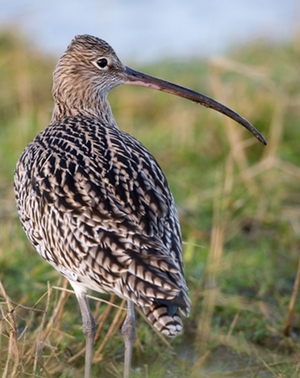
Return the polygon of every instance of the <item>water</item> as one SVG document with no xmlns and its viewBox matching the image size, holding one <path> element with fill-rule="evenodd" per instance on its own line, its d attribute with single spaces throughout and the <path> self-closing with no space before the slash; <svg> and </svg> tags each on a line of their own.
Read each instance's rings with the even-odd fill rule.
<svg viewBox="0 0 300 378">
<path fill-rule="evenodd" d="M 251 39 L 259 38 L 278 41 L 291 39 L 298 25 L 299 13 L 297 0 L 225 0 L 212 0 L 208 1 L 196 0 L 181 1 L 177 0 L 154 0 L 150 1 L 134 0 L 87 0 L 53 0 L 49 1 L 33 0 L 0 0 L 0 25 L 4 26 L 13 23 L 36 45 L 46 51 L 59 55 L 63 52 L 74 35 L 86 33 L 98 36 L 106 40 L 114 47 L 121 59 L 139 61 L 152 61 L 165 57 L 183 58 L 193 56 L 209 56 L 217 54 L 223 54 L 231 45 L 247 43 Z"/>
</svg>

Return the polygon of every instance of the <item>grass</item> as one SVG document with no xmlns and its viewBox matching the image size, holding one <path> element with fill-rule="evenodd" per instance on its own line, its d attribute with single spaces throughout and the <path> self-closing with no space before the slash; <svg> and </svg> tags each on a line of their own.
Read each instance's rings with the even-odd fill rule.
<svg viewBox="0 0 300 378">
<path fill-rule="evenodd" d="M 300 208 L 299 108 L 300 103 L 299 48 L 295 43 L 277 46 L 256 42 L 232 52 L 227 57 L 206 62 L 196 60 L 177 62 L 165 61 L 140 69 L 207 94 L 226 104 L 251 121 L 267 138 L 268 146 L 264 147 L 238 125 L 224 117 L 185 101 L 165 94 L 127 86 L 114 90 L 109 98 L 119 126 L 143 142 L 158 160 L 168 179 L 177 203 L 181 221 L 184 243 L 185 271 L 192 301 L 191 316 L 184 320 L 185 333 L 174 340 L 166 339 L 149 327 L 139 311 L 137 337 L 134 348 L 132 377 L 298 377 L 300 369 L 300 302 L 296 295 L 299 282 Z M 0 350 L 0 370 L 3 377 L 82 377 L 84 362 L 84 339 L 77 302 L 66 283 L 51 266 L 44 262 L 29 244 L 19 222 L 15 208 L 12 185 L 14 166 L 25 145 L 48 124 L 52 111 L 51 76 L 55 63 L 54 59 L 38 53 L 19 35 L 8 30 L 0 33 L 0 215 Z M 93 376 L 122 377 L 123 345 L 120 328 L 125 315 L 124 303 L 116 297 L 104 296 L 90 301 L 98 324 L 93 367 Z M 111 304 L 102 304 L 103 299 Z"/>
</svg>

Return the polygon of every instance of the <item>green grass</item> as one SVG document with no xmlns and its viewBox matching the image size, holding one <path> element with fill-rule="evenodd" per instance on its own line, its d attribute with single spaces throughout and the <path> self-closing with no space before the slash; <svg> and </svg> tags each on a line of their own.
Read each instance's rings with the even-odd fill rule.
<svg viewBox="0 0 300 378">
<path fill-rule="evenodd" d="M 185 333 L 174 340 L 166 340 L 147 325 L 143 317 L 137 313 L 138 327 L 133 359 L 133 377 L 296 377 L 299 373 L 300 300 L 296 301 L 288 337 L 284 334 L 299 261 L 300 229 L 300 200 L 299 111 L 300 107 L 299 50 L 296 45 L 273 46 L 260 43 L 254 43 L 230 53 L 228 59 L 208 61 L 195 60 L 178 62 L 164 61 L 148 67 L 135 67 L 141 70 L 205 93 L 226 104 L 251 121 L 267 138 L 269 146 L 263 147 L 246 131 L 224 117 L 181 99 L 157 92 L 129 86 L 116 89 L 109 96 L 113 111 L 120 127 L 142 141 L 158 160 L 168 179 L 179 209 L 184 241 L 185 271 L 192 301 L 191 316 L 184 320 Z M 0 36 L 0 279 L 1 320 L 0 325 L 0 370 L 3 377 L 82 377 L 84 362 L 84 340 L 76 297 L 65 290 L 67 286 L 53 268 L 41 259 L 28 242 L 19 222 L 15 208 L 12 183 L 15 164 L 26 144 L 48 124 L 52 111 L 51 76 L 55 63 L 52 57 L 42 55 L 29 46 L 20 36 L 10 31 L 3 31 Z M 118 377 L 122 375 L 123 341 L 119 330 L 126 312 L 92 299 L 91 305 L 99 326 L 95 347 L 93 376 Z M 102 296 L 117 306 L 124 306 L 118 298 Z M 65 287 L 63 292 L 53 286 Z"/>
</svg>

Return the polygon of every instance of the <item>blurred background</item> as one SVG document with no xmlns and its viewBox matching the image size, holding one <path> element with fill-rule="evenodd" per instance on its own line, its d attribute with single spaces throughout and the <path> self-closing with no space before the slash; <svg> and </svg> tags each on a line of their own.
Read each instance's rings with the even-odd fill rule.
<svg viewBox="0 0 300 378">
<path fill-rule="evenodd" d="M 137 337 L 134 347 L 132 377 L 298 377 L 300 373 L 300 303 L 297 293 L 300 280 L 299 248 L 300 244 L 300 126 L 300 45 L 299 41 L 300 0 L 225 1 L 120 1 L 15 1 L 0 1 L 0 337 L 0 370 L 3 377 L 82 377 L 85 344 L 77 302 L 68 285 L 51 266 L 42 260 L 29 243 L 21 227 L 15 207 L 13 187 L 14 166 L 25 147 L 49 123 L 53 107 L 51 94 L 52 74 L 57 61 L 75 34 L 90 33 L 108 41 L 124 63 L 134 68 L 207 94 L 238 112 L 263 133 L 269 144 L 265 147 L 240 126 L 220 115 L 179 98 L 146 89 L 127 86 L 114 89 L 108 97 L 119 127 L 133 135 L 151 151 L 164 171 L 176 201 L 181 221 L 186 276 L 192 303 L 191 315 L 184 320 L 184 334 L 174 340 L 166 339 L 149 327 L 137 308 Z M 125 316 L 124 302 L 112 296 L 105 295 L 90 301 L 98 325 L 93 366 L 93 376 L 121 377 L 123 366 L 123 340 L 119 330 Z M 111 304 L 100 304 L 103 298 Z"/>
<path fill-rule="evenodd" d="M 18 29 L 34 44 L 46 52 L 50 52 L 58 55 L 62 53 L 72 38 L 78 34 L 92 34 L 108 41 L 115 49 L 122 59 L 146 62 L 156 61 L 168 57 L 187 59 L 194 56 L 209 56 L 226 52 L 230 47 L 244 44 L 254 39 L 260 39 L 271 42 L 286 41 L 294 37 L 298 27 L 300 14 L 299 1 L 295 0 L 287 0 L 283 3 L 279 0 L 246 1 L 229 0 L 225 3 L 220 0 L 212 0 L 207 2 L 191 0 L 186 3 L 176 0 L 155 0 L 150 2 L 113 0 L 112 1 L 90 0 L 86 2 L 74 0 L 43 2 L 36 0 L 0 0 L 1 9 L 0 20 L 2 26 L 13 24 Z"/>
</svg>

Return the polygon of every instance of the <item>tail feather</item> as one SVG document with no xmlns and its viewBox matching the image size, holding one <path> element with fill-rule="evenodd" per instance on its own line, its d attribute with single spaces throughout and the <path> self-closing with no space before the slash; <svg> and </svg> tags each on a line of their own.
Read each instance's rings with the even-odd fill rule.
<svg viewBox="0 0 300 378">
<path fill-rule="evenodd" d="M 182 321 L 177 310 L 172 316 L 168 315 L 169 309 L 168 311 L 168 306 L 163 305 L 159 304 L 154 304 L 150 306 L 146 306 L 142 307 L 142 309 L 149 322 L 160 332 L 165 335 L 169 337 L 174 337 L 181 333 L 183 328 Z"/>
</svg>

